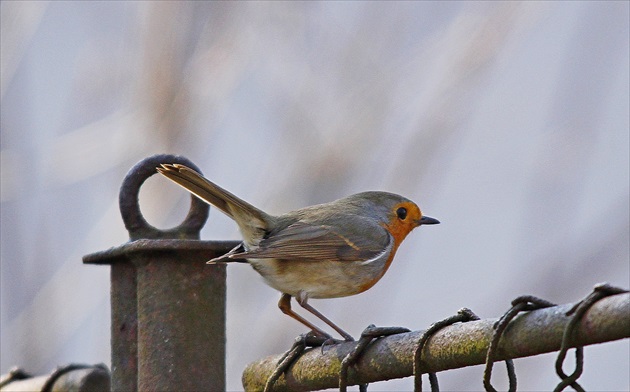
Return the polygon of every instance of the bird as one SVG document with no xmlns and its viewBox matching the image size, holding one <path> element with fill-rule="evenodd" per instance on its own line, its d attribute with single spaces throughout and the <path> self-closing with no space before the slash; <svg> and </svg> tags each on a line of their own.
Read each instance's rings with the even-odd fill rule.
<svg viewBox="0 0 630 392">
<path fill-rule="evenodd" d="M 308 299 L 339 298 L 358 294 L 367 290 L 382 278 L 392 262 L 398 248 L 407 235 L 417 226 L 439 224 L 439 220 L 423 215 L 417 204 L 402 196 L 384 191 L 370 191 L 359 193 L 324 204 L 310 206 L 276 216 L 268 214 L 217 185 L 186 165 L 165 163 L 156 168 L 158 172 L 204 201 L 214 206 L 236 222 L 244 240 L 227 253 L 206 263 L 213 264 L 231 262 L 248 262 L 262 277 L 268 285 L 282 293 L 278 305 L 282 312 L 311 329 L 314 334 L 331 339 L 329 334 L 291 309 L 292 297 L 304 309 L 323 321 L 349 342 L 355 339 L 308 303 Z"/>
</svg>

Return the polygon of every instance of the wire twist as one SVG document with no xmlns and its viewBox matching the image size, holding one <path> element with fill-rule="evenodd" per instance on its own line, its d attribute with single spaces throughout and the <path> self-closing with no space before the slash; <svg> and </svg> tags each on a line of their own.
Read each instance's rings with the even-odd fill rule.
<svg viewBox="0 0 630 392">
<path fill-rule="evenodd" d="M 460 322 L 474 321 L 479 320 L 479 317 L 471 310 L 467 308 L 462 308 L 456 314 L 445 319 L 434 323 L 423 333 L 418 341 L 414 355 L 413 373 L 414 375 L 414 391 L 418 392 L 422 392 L 422 375 L 421 370 L 424 366 L 428 370 L 429 366 L 426 361 L 422 360 L 422 353 L 426 344 L 431 336 L 444 327 Z M 432 372 L 428 372 L 429 381 L 432 392 L 439 392 L 439 386 L 436 373 Z"/>
</svg>

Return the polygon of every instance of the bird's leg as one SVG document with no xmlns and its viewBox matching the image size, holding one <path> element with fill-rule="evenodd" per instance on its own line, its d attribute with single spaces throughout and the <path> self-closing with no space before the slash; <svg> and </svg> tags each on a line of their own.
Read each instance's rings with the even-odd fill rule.
<svg viewBox="0 0 630 392">
<path fill-rule="evenodd" d="M 318 311 L 315 308 L 308 304 L 308 296 L 302 291 L 300 291 L 296 299 L 299 304 L 305 309 L 323 321 L 332 328 L 336 331 L 347 341 L 354 341 L 354 338 L 335 324 L 330 320 Z"/>
<path fill-rule="evenodd" d="M 291 295 L 283 293 L 278 303 L 280 310 L 285 314 L 291 317 L 304 325 L 308 327 L 315 333 L 321 336 L 332 340 L 332 337 L 328 334 L 313 324 L 296 313 L 291 309 Z"/>
</svg>

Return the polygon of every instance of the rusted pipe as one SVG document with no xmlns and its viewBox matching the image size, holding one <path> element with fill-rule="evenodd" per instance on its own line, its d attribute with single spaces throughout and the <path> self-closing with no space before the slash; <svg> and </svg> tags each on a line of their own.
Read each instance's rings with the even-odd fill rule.
<svg viewBox="0 0 630 392">
<path fill-rule="evenodd" d="M 107 264 L 111 266 L 112 348 L 112 390 L 125 392 L 155 390 L 225 390 L 225 289 L 226 271 L 223 265 L 206 265 L 205 261 L 229 251 L 238 242 L 230 241 L 199 241 L 199 233 L 208 216 L 209 206 L 191 195 L 191 210 L 181 225 L 169 230 L 160 230 L 148 224 L 142 215 L 138 203 L 138 193 L 143 182 L 156 172 L 155 167 L 162 163 L 179 163 L 200 170 L 186 158 L 170 155 L 156 155 L 140 162 L 130 170 L 121 187 L 119 202 L 124 223 L 130 234 L 130 242 L 114 248 L 85 256 L 82 261 L 87 264 Z"/>
<path fill-rule="evenodd" d="M 475 365 L 483 364 L 489 344 L 492 338 L 495 318 L 452 325 L 441 330 L 430 338 L 423 353 L 423 358 L 430 367 L 421 369 L 422 373 L 435 372 Z M 567 304 L 529 312 L 517 316 L 509 325 L 499 344 L 498 359 L 526 357 L 559 350 L 565 328 L 570 318 L 565 314 L 573 305 Z M 348 370 L 348 385 L 373 382 L 412 376 L 414 354 L 417 343 L 423 330 L 381 338 L 370 345 L 357 364 Z M 275 384 L 274 391 L 308 391 L 337 387 L 340 368 L 343 358 L 352 351 L 356 343 L 350 342 L 326 347 L 322 350 L 318 348 L 311 349 L 303 354 Z M 624 293 L 601 299 L 587 312 L 579 324 L 575 338 L 576 345 L 587 345 L 606 342 L 630 337 L 630 294 Z M 245 391 L 261 391 L 281 356 L 274 355 L 248 365 L 243 373 L 242 381 Z"/>
<path fill-rule="evenodd" d="M 20 369 L 14 369 L 7 375 L 3 375 L 0 382 L 0 391 L 5 392 L 50 391 L 100 392 L 110 392 L 110 373 L 106 366 L 101 364 L 93 366 L 71 364 L 66 366 L 61 367 L 51 374 L 42 376 L 33 377 L 29 377 Z"/>
</svg>

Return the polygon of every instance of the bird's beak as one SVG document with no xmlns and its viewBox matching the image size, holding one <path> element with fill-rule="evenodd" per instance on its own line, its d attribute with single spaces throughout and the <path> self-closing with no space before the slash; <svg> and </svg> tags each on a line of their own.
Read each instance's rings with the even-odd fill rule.
<svg viewBox="0 0 630 392">
<path fill-rule="evenodd" d="M 422 218 L 418 221 L 418 225 L 426 225 L 439 224 L 440 222 L 440 221 L 434 218 L 426 216 L 422 216 Z"/>
</svg>

